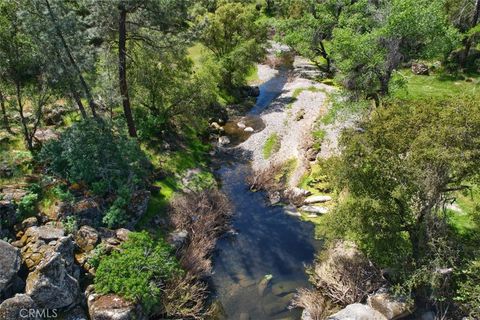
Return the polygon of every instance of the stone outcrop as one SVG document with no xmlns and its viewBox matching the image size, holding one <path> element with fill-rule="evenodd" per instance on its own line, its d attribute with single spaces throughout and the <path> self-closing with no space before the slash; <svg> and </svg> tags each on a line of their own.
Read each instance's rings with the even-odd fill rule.
<svg viewBox="0 0 480 320">
<path fill-rule="evenodd" d="M 429 69 L 427 65 L 423 63 L 412 63 L 412 68 L 411 66 L 412 73 L 414 73 L 416 75 L 429 75 Z"/>
<path fill-rule="evenodd" d="M 87 299 L 90 318 L 92 320 L 143 320 L 145 317 L 140 307 L 134 303 L 130 302 L 119 296 L 114 294 L 101 295 L 91 294 Z"/>
<path fill-rule="evenodd" d="M 25 294 L 18 294 L 13 297 L 4 301 L 0 305 L 0 320 L 22 320 L 26 319 L 31 320 L 41 320 L 39 316 L 28 314 L 28 310 L 38 310 L 38 307 L 31 297 Z"/>
<path fill-rule="evenodd" d="M 5 296 L 11 287 L 17 277 L 17 273 L 20 269 L 21 265 L 21 258 L 19 250 L 8 243 L 0 239 L 0 297 Z"/>
<path fill-rule="evenodd" d="M 412 313 L 413 309 L 413 305 L 404 301 L 400 299 L 396 299 L 386 292 L 378 292 L 368 297 L 367 302 L 370 307 L 378 311 L 383 314 L 386 318 L 390 320 L 394 320 L 402 318 Z"/>
<path fill-rule="evenodd" d="M 75 241 L 78 246 L 82 251 L 87 252 L 88 252 L 94 249 L 96 245 L 99 241 L 99 235 L 97 231 L 93 228 L 89 226 L 85 225 L 84 225 L 77 231 L 75 237 Z"/>
<path fill-rule="evenodd" d="M 50 309 L 64 308 L 72 305 L 76 303 L 79 292 L 79 285 L 77 280 L 68 273 L 65 261 L 60 253 L 56 252 L 51 252 L 39 263 L 35 270 L 28 275 L 26 283 L 26 292 L 40 307 Z"/>
<path fill-rule="evenodd" d="M 387 320 L 387 318 L 382 314 L 369 306 L 358 303 L 348 305 L 343 309 L 336 313 L 328 317 L 327 320 Z"/>
<path fill-rule="evenodd" d="M 330 196 L 322 195 L 313 195 L 308 197 L 304 200 L 305 205 L 306 204 L 323 203 L 333 200 L 332 199 Z"/>
</svg>

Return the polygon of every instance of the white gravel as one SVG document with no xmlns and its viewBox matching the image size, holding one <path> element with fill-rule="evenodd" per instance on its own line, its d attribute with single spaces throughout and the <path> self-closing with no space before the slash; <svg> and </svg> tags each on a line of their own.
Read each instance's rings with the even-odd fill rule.
<svg viewBox="0 0 480 320">
<path fill-rule="evenodd" d="M 297 159 L 297 167 L 290 180 L 290 185 L 295 186 L 305 171 L 308 167 L 309 163 L 305 156 L 305 152 L 304 148 L 307 140 L 311 135 L 315 121 L 328 110 L 327 93 L 335 90 L 333 87 L 310 80 L 305 78 L 294 70 L 293 76 L 286 84 L 283 89 L 283 93 L 276 99 L 260 115 L 266 126 L 264 130 L 254 134 L 247 140 L 237 147 L 251 154 L 252 165 L 254 170 L 262 170 L 268 167 L 273 163 L 280 163 L 295 158 Z M 278 152 L 274 153 L 269 159 L 264 159 L 263 153 L 263 149 L 265 142 L 272 134 L 277 134 L 281 141 L 281 146 Z M 265 65 L 259 65 L 258 69 L 259 77 L 262 81 L 266 81 L 276 74 L 277 71 Z M 296 89 L 304 89 L 296 98 L 294 102 L 290 103 Z M 299 112 L 304 112 L 303 118 L 297 121 L 296 117 Z"/>
</svg>

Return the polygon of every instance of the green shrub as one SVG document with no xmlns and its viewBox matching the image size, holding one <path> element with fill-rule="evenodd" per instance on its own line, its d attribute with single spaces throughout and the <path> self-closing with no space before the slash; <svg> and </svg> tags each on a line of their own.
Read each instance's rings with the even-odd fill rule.
<svg viewBox="0 0 480 320">
<path fill-rule="evenodd" d="M 32 192 L 28 193 L 21 199 L 17 205 L 17 214 L 20 220 L 21 219 L 32 215 L 35 213 L 36 207 L 38 200 L 39 197 L 37 193 L 33 193 Z"/>
<path fill-rule="evenodd" d="M 263 147 L 263 155 L 265 159 L 269 159 L 271 155 L 276 152 L 280 149 L 281 145 L 280 139 L 277 133 L 272 133 L 267 139 Z"/>
<path fill-rule="evenodd" d="M 39 154 L 39 160 L 46 166 L 47 172 L 65 179 L 72 183 L 84 183 L 97 194 L 114 193 L 119 187 L 127 185 L 134 189 L 142 185 L 148 173 L 148 160 L 135 140 L 129 139 L 123 132 L 119 132 L 109 123 L 99 120 L 86 120 L 76 123 L 64 131 L 58 140 L 52 140 L 46 143 Z"/>
<path fill-rule="evenodd" d="M 120 246 L 120 251 L 115 251 L 110 255 L 103 258 L 100 262 L 96 272 L 95 283 L 95 290 L 100 293 L 104 294 L 109 293 L 116 293 L 132 301 L 140 302 L 147 311 L 152 311 L 153 307 L 159 304 L 164 286 L 165 282 L 182 272 L 174 256 L 171 246 L 161 239 L 155 240 L 146 232 L 131 233 L 127 241 Z"/>
<path fill-rule="evenodd" d="M 62 223 L 64 229 L 66 234 L 74 234 L 78 229 L 78 224 L 76 218 L 73 216 L 67 216 Z"/>
<path fill-rule="evenodd" d="M 473 261 L 462 273 L 463 281 L 460 282 L 455 299 L 458 303 L 459 302 L 462 308 L 472 319 L 476 319 L 480 318 L 480 260 Z"/>
</svg>

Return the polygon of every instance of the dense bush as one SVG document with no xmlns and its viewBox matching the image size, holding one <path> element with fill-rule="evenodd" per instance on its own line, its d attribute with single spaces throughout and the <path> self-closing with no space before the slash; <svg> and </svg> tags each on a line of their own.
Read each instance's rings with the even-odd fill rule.
<svg viewBox="0 0 480 320">
<path fill-rule="evenodd" d="M 46 166 L 47 172 L 65 179 L 72 183 L 83 183 L 91 189 L 95 194 L 102 195 L 109 193 L 114 193 L 122 186 L 129 186 L 132 190 L 143 186 L 148 172 L 148 161 L 136 141 L 128 138 L 108 122 L 99 120 L 84 120 L 73 125 L 62 133 L 58 140 L 52 140 L 46 143 L 39 154 L 39 160 Z"/>
<path fill-rule="evenodd" d="M 161 239 L 154 239 L 146 232 L 130 233 L 128 240 L 123 243 L 120 247 L 120 251 L 113 251 L 111 255 L 104 257 L 100 262 L 96 272 L 95 283 L 95 291 L 101 293 L 115 293 L 133 301 L 140 302 L 148 312 L 152 311 L 155 306 L 159 304 L 166 281 L 182 273 L 178 263 L 173 255 L 172 248 L 165 242 Z"/>
</svg>

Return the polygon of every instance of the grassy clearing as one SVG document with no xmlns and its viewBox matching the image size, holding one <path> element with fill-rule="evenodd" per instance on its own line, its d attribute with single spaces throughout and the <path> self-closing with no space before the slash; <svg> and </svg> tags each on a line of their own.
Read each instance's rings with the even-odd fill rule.
<svg viewBox="0 0 480 320">
<path fill-rule="evenodd" d="M 427 97 L 441 99 L 469 94 L 476 96 L 480 99 L 480 75 L 477 74 L 456 76 L 439 74 L 435 74 L 428 76 L 414 75 L 409 69 L 398 71 L 394 79 L 399 80 L 406 84 L 394 91 L 393 96 L 397 98 L 409 100 L 415 100 Z"/>
<path fill-rule="evenodd" d="M 470 190 L 463 192 L 458 192 L 455 194 L 457 207 L 461 210 L 457 210 L 449 209 L 447 212 L 448 221 L 453 228 L 459 235 L 464 236 L 468 236 L 476 232 L 478 232 L 480 227 L 475 220 L 474 216 L 477 215 L 480 209 L 480 189 L 477 185 Z"/>
<path fill-rule="evenodd" d="M 272 133 L 267 139 L 263 147 L 263 157 L 266 159 L 270 158 L 270 157 L 280 149 L 281 145 L 280 139 L 277 133 Z"/>
</svg>

